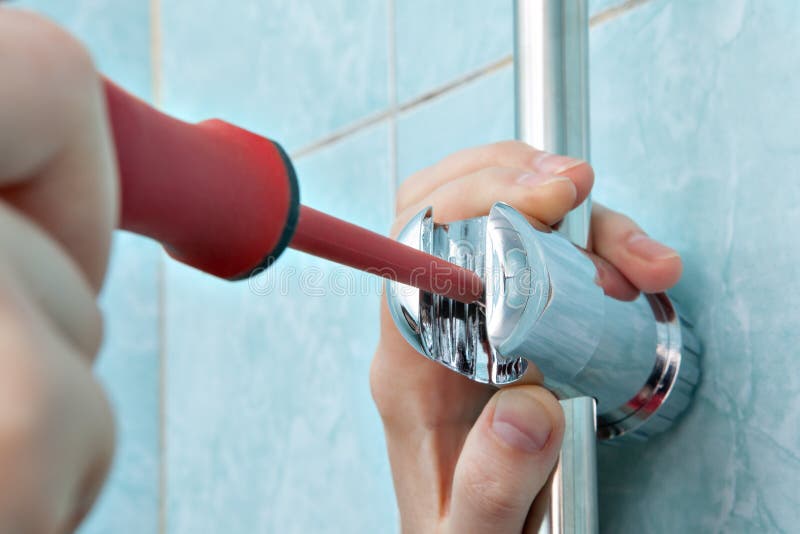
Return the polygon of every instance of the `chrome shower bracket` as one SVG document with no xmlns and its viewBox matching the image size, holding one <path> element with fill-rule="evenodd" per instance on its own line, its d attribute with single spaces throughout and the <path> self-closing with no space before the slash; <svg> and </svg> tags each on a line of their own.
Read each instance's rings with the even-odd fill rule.
<svg viewBox="0 0 800 534">
<path fill-rule="evenodd" d="M 563 398 L 590 396 L 597 400 L 598 436 L 605 439 L 626 434 L 640 439 L 667 429 L 688 405 L 698 377 L 698 356 L 700 349 L 688 322 L 680 318 L 667 295 L 642 295 L 630 303 L 607 297 L 596 283 L 596 268 L 588 256 L 561 235 L 543 226 L 534 227 L 526 217 L 504 203 L 497 203 L 486 216 L 445 224 L 434 224 L 432 209 L 424 209 L 399 234 L 399 241 L 479 273 L 486 287 L 484 303 L 464 304 L 393 282 L 389 284 L 388 299 L 390 310 L 404 338 L 423 355 L 478 382 L 501 386 L 518 381 L 532 363 L 544 374 L 546 384 Z"/>
</svg>

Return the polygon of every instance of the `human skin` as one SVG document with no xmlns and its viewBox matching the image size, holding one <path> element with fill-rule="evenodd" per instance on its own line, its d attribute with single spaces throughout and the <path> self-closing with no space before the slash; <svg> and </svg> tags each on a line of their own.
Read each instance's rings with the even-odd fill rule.
<svg viewBox="0 0 800 534">
<path fill-rule="evenodd" d="M 398 333 L 384 300 L 381 311 L 381 336 L 370 374 L 373 396 L 383 421 L 403 533 L 505 533 L 539 532 L 529 510 L 556 463 L 564 428 L 563 414 L 555 397 L 540 385 L 542 376 L 531 368 L 520 384 L 498 390 L 472 381 L 419 355 Z M 533 220 L 552 225 L 585 199 L 594 182 L 593 170 L 587 163 L 542 152 L 520 142 L 510 141 L 464 150 L 408 178 L 398 190 L 394 234 L 421 209 L 431 205 L 437 223 L 486 215 L 494 202 L 505 201 Z M 597 281 L 608 295 L 625 300 L 636 298 L 639 291 L 660 292 L 674 285 L 681 275 L 681 260 L 675 251 L 651 239 L 630 219 L 595 203 L 592 214 L 591 257 L 598 269 Z"/>
<path fill-rule="evenodd" d="M 114 446 L 114 426 L 108 403 L 91 370 L 102 336 L 102 321 L 96 302 L 108 261 L 111 233 L 117 221 L 117 186 L 114 156 L 99 79 L 89 55 L 77 41 L 55 25 L 31 14 L 0 7 L 0 200 L 0 422 L 0 532 L 19 533 L 67 532 L 73 530 L 95 499 L 109 468 Z"/>
<path fill-rule="evenodd" d="M 0 6 L 0 318 L 0 533 L 57 533 L 73 531 L 94 503 L 109 469 L 114 449 L 114 421 L 106 398 L 91 369 L 102 338 L 102 319 L 96 302 L 107 268 L 112 230 L 117 226 L 119 205 L 115 157 L 100 79 L 88 53 L 73 37 L 49 21 L 22 11 Z M 501 397 L 504 416 L 494 427 L 490 424 L 499 402 L 493 392 L 435 366 L 408 348 L 383 310 L 381 344 L 371 372 L 373 392 L 385 425 L 401 512 L 406 530 L 418 532 L 447 528 L 459 532 L 474 531 L 497 515 L 512 532 L 553 464 L 561 433 L 561 413 L 551 396 L 539 387 L 523 386 L 508 390 L 523 396 Z M 536 170 L 531 158 L 539 154 L 529 147 L 513 143 L 475 149 L 452 157 L 408 180 L 399 193 L 398 224 L 403 224 L 419 204 L 433 203 L 439 216 L 454 219 L 486 212 L 490 199 L 507 200 L 532 216 L 552 224 L 589 191 L 592 169 L 582 164 L 563 173 L 570 179 L 543 184 L 535 172 L 521 188 L 514 184 L 520 169 Z M 650 253 L 650 260 L 633 255 L 621 242 L 635 228 L 629 220 L 600 208 L 595 211 L 595 249 L 602 258 L 604 284 L 618 296 L 631 297 L 634 286 L 655 291 L 671 285 L 678 277 L 681 263 L 673 251 L 671 258 L 653 258 L 660 249 L 640 239 L 639 250 Z M 490 469 L 483 454 L 501 448 L 501 463 Z M 516 487 L 516 502 L 508 504 L 503 495 Z M 540 421 L 528 434 L 518 429 L 531 421 Z M 509 469 L 499 480 L 496 475 L 503 466 Z M 538 439 L 545 447 L 531 450 Z M 540 431 L 553 421 L 551 432 Z"/>
</svg>

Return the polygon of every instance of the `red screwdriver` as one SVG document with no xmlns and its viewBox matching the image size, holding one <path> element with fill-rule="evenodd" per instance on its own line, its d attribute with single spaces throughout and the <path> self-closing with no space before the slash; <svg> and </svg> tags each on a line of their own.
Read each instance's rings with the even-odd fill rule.
<svg viewBox="0 0 800 534">
<path fill-rule="evenodd" d="M 121 228 L 150 237 L 160 242 L 175 259 L 215 276 L 231 280 L 242 279 L 269 267 L 287 246 L 320 257 L 466 303 L 481 300 L 484 287 L 479 276 L 473 272 L 365 229 L 300 204 L 298 186 L 293 165 L 285 151 L 273 141 L 217 119 L 190 124 L 165 115 L 105 79 L 104 84 L 117 155 L 121 189 Z"/>
</svg>

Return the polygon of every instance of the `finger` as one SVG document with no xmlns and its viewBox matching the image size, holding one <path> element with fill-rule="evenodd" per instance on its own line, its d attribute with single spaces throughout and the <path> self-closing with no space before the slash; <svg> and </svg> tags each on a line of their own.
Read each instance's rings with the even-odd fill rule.
<svg viewBox="0 0 800 534">
<path fill-rule="evenodd" d="M 0 268 L 0 473 L 0 532 L 64 532 L 66 526 L 75 524 L 75 517 L 97 495 L 110 465 L 114 440 L 113 424 L 106 399 L 85 362 L 73 346 L 38 308 L 36 302 L 20 291 L 21 284 L 14 274 Z"/>
<path fill-rule="evenodd" d="M 485 408 L 466 440 L 455 470 L 451 511 L 448 517 L 449 532 L 468 533 L 519 533 L 522 529 L 533 501 L 545 483 L 557 460 L 564 427 L 563 413 L 556 399 L 546 389 L 536 386 L 515 386 L 499 391 Z"/>
<path fill-rule="evenodd" d="M 420 428 L 432 428 L 462 426 L 470 428 L 492 394 L 492 388 L 468 379 L 450 369 L 419 354 L 402 336 L 398 330 L 384 301 L 381 307 L 381 339 L 370 369 L 370 382 L 372 395 L 387 431 L 392 430 L 399 434 L 406 434 Z M 454 404 L 452 398 L 462 398 L 461 402 Z"/>
<path fill-rule="evenodd" d="M 605 294 L 616 299 L 626 301 L 634 300 L 639 294 L 639 290 L 613 265 L 603 258 L 590 252 L 584 252 L 593 262 L 597 271 L 596 282 L 599 286 L 603 288 Z"/>
<path fill-rule="evenodd" d="M 74 346 L 82 354 L 88 359 L 93 359 L 100 345 L 102 334 L 102 319 L 94 297 L 94 291 L 75 263 L 50 236 L 16 211 L 0 202 L 0 250 L 2 254 L 0 267 L 14 275 L 20 290 L 28 294 L 38 307 Z"/>
<path fill-rule="evenodd" d="M 491 388 L 468 379 L 422 356 L 408 344 L 396 328 L 384 303 L 381 310 L 381 338 L 370 369 L 370 385 L 373 398 L 382 419 L 403 532 L 425 532 L 442 518 L 450 500 L 453 470 L 465 438 L 492 394 Z M 452 399 L 461 399 L 456 404 Z"/>
<path fill-rule="evenodd" d="M 639 295 L 639 290 L 631 284 L 619 270 L 603 258 L 589 251 L 578 248 L 578 250 L 586 255 L 594 264 L 597 272 L 595 280 L 598 285 L 603 288 L 605 294 L 614 298 L 627 301 L 635 299 Z M 543 377 L 531 362 L 529 366 L 519 383 L 542 385 Z M 541 222 L 532 217 L 526 216 L 526 218 L 533 227 L 540 228 Z"/>
<path fill-rule="evenodd" d="M 471 148 L 454 153 L 434 165 L 416 173 L 404 181 L 397 193 L 398 212 L 405 210 L 411 205 L 422 201 L 426 196 L 446 183 L 489 167 L 499 167 L 514 168 L 535 173 L 570 177 L 574 184 L 577 192 L 575 200 L 575 206 L 585 199 L 592 187 L 594 179 L 593 170 L 589 164 L 580 160 L 544 152 L 519 141 L 505 141 L 497 143 Z"/>
<path fill-rule="evenodd" d="M 509 168 L 490 167 L 446 183 L 432 192 L 420 202 L 411 206 L 398 216 L 398 223 L 403 223 L 425 207 L 432 206 L 434 219 L 438 222 L 448 222 L 487 214 L 494 203 L 501 201 L 509 204 L 526 215 L 537 219 L 545 223 L 553 223 L 561 219 L 574 203 L 576 192 L 575 186 L 569 178 L 559 176 L 532 173 Z"/>
<path fill-rule="evenodd" d="M 679 254 L 674 250 L 650 238 L 630 218 L 595 203 L 592 215 L 592 237 L 594 251 L 613 265 L 635 286 L 645 292 L 652 293 L 662 292 L 676 284 L 682 273 L 682 264 Z"/>
<path fill-rule="evenodd" d="M 105 102 L 98 77 L 88 54 L 76 40 L 54 24 L 30 13 L 0 6 L 0 50 L 21 52 L 0 54 L 0 72 L 4 73 L 0 89 L 0 197 L 34 220 L 56 239 L 75 259 L 95 289 L 99 289 L 107 264 L 111 230 L 116 225 L 117 209 L 116 170 L 105 111 Z"/>
</svg>

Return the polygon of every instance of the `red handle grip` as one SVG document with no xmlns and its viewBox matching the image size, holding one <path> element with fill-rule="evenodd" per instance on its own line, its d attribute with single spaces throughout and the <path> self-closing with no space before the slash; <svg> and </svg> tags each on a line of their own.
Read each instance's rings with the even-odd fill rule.
<svg viewBox="0 0 800 534">
<path fill-rule="evenodd" d="M 213 275 L 228 279 L 239 279 L 247 276 L 256 268 L 268 265 L 281 253 L 291 240 L 299 213 L 299 195 L 295 173 L 290 159 L 277 143 L 219 120 L 190 124 L 165 115 L 106 80 L 104 84 L 118 160 L 121 191 L 121 228 L 148 236 L 162 243 L 169 254 L 178 260 Z"/>
</svg>

